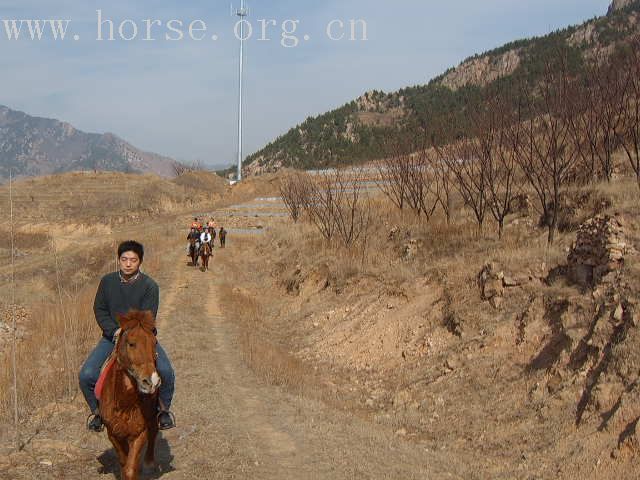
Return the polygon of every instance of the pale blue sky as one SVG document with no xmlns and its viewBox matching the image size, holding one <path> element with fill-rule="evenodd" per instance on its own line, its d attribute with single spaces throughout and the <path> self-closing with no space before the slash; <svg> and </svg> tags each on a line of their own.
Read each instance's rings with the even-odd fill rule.
<svg viewBox="0 0 640 480">
<path fill-rule="evenodd" d="M 109 0 L 0 0 L 0 52 L 3 68 L 0 77 L 0 104 L 35 115 L 62 119 L 87 132 L 113 132 L 140 148 L 190 161 L 199 160 L 212 165 L 230 165 L 236 156 L 237 88 L 237 43 L 232 30 L 236 19 L 230 15 L 230 0 L 139 1 Z M 247 0 L 255 36 L 246 43 L 245 110 L 245 153 L 252 153 L 306 118 L 337 107 L 372 89 L 391 91 L 410 85 L 422 84 L 467 57 L 520 38 L 540 35 L 606 13 L 610 0 L 462 0 L 435 1 L 343 0 L 308 1 L 278 0 Z M 71 19 L 67 40 L 55 42 L 46 33 L 42 41 L 7 40 L 2 19 Z M 363 19 L 368 23 L 368 42 L 331 41 L 325 36 L 326 25 L 333 20 Z M 96 41 L 98 9 L 117 26 L 127 18 L 136 22 L 139 29 L 137 40 Z M 167 20 L 182 20 L 185 24 L 198 19 L 207 22 L 207 38 L 200 42 L 187 39 L 177 42 L 164 41 Z M 301 41 L 297 48 L 285 48 L 280 45 L 281 23 L 289 18 L 301 21 L 296 34 Z M 277 19 L 278 27 L 270 27 L 269 42 L 259 42 L 261 19 Z M 145 19 L 162 20 L 162 27 L 154 27 L 155 42 L 141 40 L 146 36 Z M 216 42 L 210 39 L 214 33 L 220 36 Z"/>
</svg>

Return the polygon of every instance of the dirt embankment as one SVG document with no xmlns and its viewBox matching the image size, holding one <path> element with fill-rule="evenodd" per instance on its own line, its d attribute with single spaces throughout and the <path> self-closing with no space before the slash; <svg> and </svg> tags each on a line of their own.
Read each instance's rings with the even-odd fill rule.
<svg viewBox="0 0 640 480">
<path fill-rule="evenodd" d="M 234 272 L 233 283 L 243 286 L 226 292 L 227 308 L 244 327 L 246 358 L 265 379 L 353 412 L 431 450 L 443 450 L 462 462 L 475 465 L 480 478 L 635 478 L 640 456 L 638 439 L 640 350 L 638 343 L 640 271 L 640 227 L 636 185 L 621 183 L 595 190 L 579 203 L 564 209 L 564 227 L 556 244 L 549 250 L 533 210 L 510 216 L 504 240 L 496 241 L 487 234 L 479 240 L 463 226 L 425 228 L 383 211 L 379 212 L 380 225 L 368 246 L 374 254 L 344 252 L 324 243 L 306 222 L 243 244 L 248 251 L 243 268 Z M 586 284 L 580 283 L 572 272 L 577 261 L 591 276 Z M 582 235 L 576 243 L 577 226 Z"/>
</svg>

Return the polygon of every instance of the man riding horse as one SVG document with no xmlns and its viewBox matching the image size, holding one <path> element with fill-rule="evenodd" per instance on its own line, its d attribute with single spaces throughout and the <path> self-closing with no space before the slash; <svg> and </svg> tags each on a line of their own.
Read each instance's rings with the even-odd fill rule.
<svg viewBox="0 0 640 480">
<path fill-rule="evenodd" d="M 213 250 L 214 242 L 213 243 L 214 238 L 210 232 L 211 229 L 209 227 L 205 227 L 204 232 L 200 236 L 200 255 L 202 259 L 203 268 L 206 272 L 208 269 L 209 259 L 212 254 Z"/>
<path fill-rule="evenodd" d="M 135 241 L 125 241 L 118 246 L 119 271 L 104 275 L 99 285 L 94 302 L 94 312 L 96 320 L 102 331 L 102 337 L 83 365 L 79 373 L 80 388 L 92 413 L 87 424 L 90 431 L 99 432 L 103 430 L 103 423 L 94 389 L 100 375 L 101 368 L 114 349 L 114 336 L 119 328 L 118 315 L 125 315 L 131 310 L 150 311 L 156 319 L 159 303 L 159 287 L 153 279 L 139 270 L 144 256 L 143 245 Z M 172 429 L 175 425 L 170 408 L 174 391 L 174 371 L 165 351 L 158 342 L 156 346 L 157 368 L 161 381 L 159 393 L 160 402 L 158 417 L 159 429 Z"/>
<path fill-rule="evenodd" d="M 206 226 L 204 230 L 201 234 L 199 238 L 200 244 L 201 246 L 205 244 L 205 243 L 209 244 L 210 247 L 213 247 L 212 241 L 213 239 L 212 235 L 210 232 L 210 228 Z"/>
<path fill-rule="evenodd" d="M 187 245 L 187 255 L 191 258 L 197 258 L 200 245 L 200 234 L 195 227 L 192 227 L 187 237 L 188 244 Z"/>
</svg>

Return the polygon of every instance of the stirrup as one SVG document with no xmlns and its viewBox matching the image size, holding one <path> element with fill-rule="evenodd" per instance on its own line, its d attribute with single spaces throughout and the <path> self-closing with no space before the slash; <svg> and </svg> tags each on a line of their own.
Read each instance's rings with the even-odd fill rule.
<svg viewBox="0 0 640 480">
<path fill-rule="evenodd" d="M 86 421 L 86 425 L 87 429 L 94 432 L 98 432 L 98 433 L 103 431 L 105 426 L 103 421 L 101 416 L 101 427 L 97 430 L 91 428 L 90 425 L 91 421 L 96 417 L 100 415 L 98 414 L 92 413 L 87 417 Z"/>
<path fill-rule="evenodd" d="M 158 425 L 159 430 L 167 430 L 173 428 L 177 426 L 175 418 L 175 416 L 171 411 L 167 410 L 161 410 L 157 412 L 156 418 Z M 172 421 L 173 425 L 174 426 L 168 427 L 163 427 L 160 425 L 159 418 L 161 414 L 163 414 L 164 413 L 168 414 Z"/>
</svg>

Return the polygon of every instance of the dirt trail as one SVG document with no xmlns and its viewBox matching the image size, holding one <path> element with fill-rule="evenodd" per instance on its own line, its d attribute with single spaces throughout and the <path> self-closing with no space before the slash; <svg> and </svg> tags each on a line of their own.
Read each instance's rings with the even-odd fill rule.
<svg viewBox="0 0 640 480">
<path fill-rule="evenodd" d="M 441 452 L 430 452 L 349 414 L 336 411 L 318 402 L 289 394 L 258 379 L 243 362 L 235 326 L 226 320 L 218 299 L 229 268 L 239 268 L 237 253 L 230 249 L 216 251 L 213 270 L 205 273 L 188 266 L 181 248 L 164 260 L 156 277 L 161 287 L 161 303 L 159 315 L 159 338 L 174 363 L 177 379 L 177 389 L 173 408 L 177 416 L 178 427 L 165 433 L 157 444 L 160 472 L 141 478 L 184 479 L 246 478 L 251 479 L 402 479 L 475 478 Z M 84 404 L 79 397 L 72 405 L 55 405 L 51 412 L 53 422 L 42 424 L 22 453 L 12 455 L 9 462 L 0 458 L 0 479 L 58 479 L 115 478 L 116 460 L 105 435 L 90 434 L 83 429 Z"/>
</svg>

